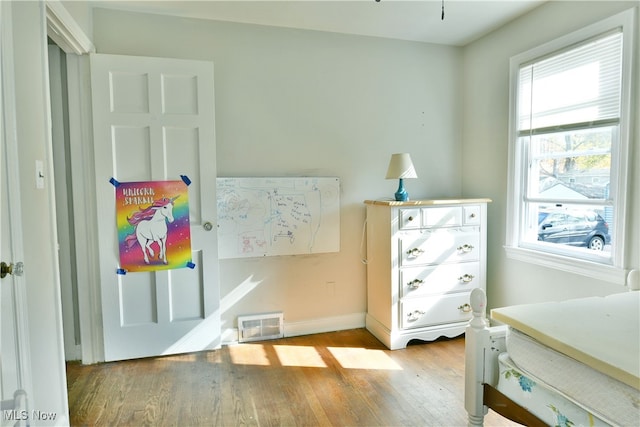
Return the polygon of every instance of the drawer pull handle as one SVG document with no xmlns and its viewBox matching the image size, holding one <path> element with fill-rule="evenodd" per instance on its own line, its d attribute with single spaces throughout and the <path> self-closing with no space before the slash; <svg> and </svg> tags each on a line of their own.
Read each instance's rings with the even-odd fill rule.
<svg viewBox="0 0 640 427">
<path fill-rule="evenodd" d="M 465 244 L 463 245 L 458 247 L 457 250 L 464 253 L 468 253 L 472 251 L 474 248 L 474 246 L 469 244 Z"/>
<path fill-rule="evenodd" d="M 413 219 L 413 216 L 409 216 L 408 219 L 409 222 L 413 221 L 414 217 Z"/>
<path fill-rule="evenodd" d="M 472 308 L 471 308 L 470 304 L 466 303 L 463 305 L 458 307 L 458 309 L 465 313 L 471 312 Z"/>
<path fill-rule="evenodd" d="M 476 277 L 470 274 L 464 274 L 464 275 L 458 278 L 458 280 L 464 283 L 469 283 Z"/>
<path fill-rule="evenodd" d="M 419 248 L 412 248 L 407 251 L 407 255 L 411 257 L 417 257 L 425 251 Z"/>
<path fill-rule="evenodd" d="M 415 289 L 419 288 L 424 282 L 423 280 L 419 279 L 415 279 L 407 283 L 407 284 L 410 288 Z"/>
<path fill-rule="evenodd" d="M 475 213 L 471 213 L 470 216 L 471 220 L 472 219 L 476 217 L 476 214 Z"/>
<path fill-rule="evenodd" d="M 408 313 L 407 317 L 408 319 L 408 321 L 416 321 L 420 319 L 425 313 L 424 311 L 419 310 L 415 310 L 412 312 Z"/>
</svg>

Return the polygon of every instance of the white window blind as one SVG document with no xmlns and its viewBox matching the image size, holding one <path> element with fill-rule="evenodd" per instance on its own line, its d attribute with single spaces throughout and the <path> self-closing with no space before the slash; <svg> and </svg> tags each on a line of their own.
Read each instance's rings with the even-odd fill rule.
<svg viewBox="0 0 640 427">
<path fill-rule="evenodd" d="M 538 59 L 534 62 L 522 65 L 519 71 L 518 135 L 522 136 L 617 123 L 620 116 L 622 58 L 622 33 L 620 29 L 598 36 L 579 44 Z"/>
</svg>

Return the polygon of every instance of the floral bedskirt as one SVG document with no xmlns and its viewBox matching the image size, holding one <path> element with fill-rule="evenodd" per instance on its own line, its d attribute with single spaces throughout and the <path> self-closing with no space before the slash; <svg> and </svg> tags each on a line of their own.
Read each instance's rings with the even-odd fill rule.
<svg viewBox="0 0 640 427">
<path fill-rule="evenodd" d="M 588 410 L 582 407 L 540 380 L 519 370 L 511 360 L 506 352 L 499 355 L 499 367 L 500 373 L 497 389 L 514 401 L 524 407 L 550 426 L 568 427 L 579 426 L 610 426 L 611 424 L 602 420 Z"/>
</svg>

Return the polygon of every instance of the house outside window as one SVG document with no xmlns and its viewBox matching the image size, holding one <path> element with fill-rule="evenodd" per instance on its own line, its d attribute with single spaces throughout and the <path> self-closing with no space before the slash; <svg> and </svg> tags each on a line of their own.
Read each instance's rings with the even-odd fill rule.
<svg viewBox="0 0 640 427">
<path fill-rule="evenodd" d="M 511 58 L 511 77 L 508 216 L 506 249 L 508 256 L 617 283 L 624 283 L 625 220 L 626 216 L 630 123 L 631 74 L 634 12 L 627 11 L 547 44 Z"/>
</svg>

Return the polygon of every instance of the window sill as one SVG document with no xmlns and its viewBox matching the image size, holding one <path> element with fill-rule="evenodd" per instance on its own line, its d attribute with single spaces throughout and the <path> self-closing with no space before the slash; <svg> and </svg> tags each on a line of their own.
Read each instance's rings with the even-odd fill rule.
<svg viewBox="0 0 640 427">
<path fill-rule="evenodd" d="M 626 283 L 626 270 L 616 267 L 559 255 L 546 253 L 539 251 L 510 246 L 505 246 L 507 258 L 513 259 L 538 265 L 588 277 L 624 286 Z"/>
</svg>

